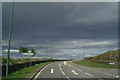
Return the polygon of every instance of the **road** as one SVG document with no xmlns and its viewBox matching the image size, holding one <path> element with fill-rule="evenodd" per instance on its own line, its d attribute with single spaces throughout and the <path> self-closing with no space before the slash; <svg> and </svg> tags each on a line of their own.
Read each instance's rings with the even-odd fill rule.
<svg viewBox="0 0 120 80">
<path fill-rule="evenodd" d="M 60 62 L 52 63 L 46 66 L 42 69 L 41 70 L 35 77 L 34 80 L 54 80 L 52 79 L 57 80 L 118 80 L 118 70 L 116 69 L 111 69 L 95 68 L 88 67 L 77 65 L 79 64 L 75 64 L 70 61 L 66 61 L 68 62 Z"/>
</svg>

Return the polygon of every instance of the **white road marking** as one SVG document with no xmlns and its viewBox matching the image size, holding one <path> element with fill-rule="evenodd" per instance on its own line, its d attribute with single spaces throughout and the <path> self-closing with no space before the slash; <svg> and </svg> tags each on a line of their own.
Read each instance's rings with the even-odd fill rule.
<svg viewBox="0 0 120 80">
<path fill-rule="evenodd" d="M 96 71 L 110 76 L 115 77 L 119 77 L 112 74 L 103 72 L 102 72 L 98 70 Z M 86 68 L 91 70 L 92 69 L 84 66 L 82 66 L 80 67 Z M 74 67 L 73 65 L 72 67 Z M 101 78 L 100 80 L 102 80 Z"/>
<path fill-rule="evenodd" d="M 53 73 L 53 69 L 51 69 L 51 73 Z"/>
<path fill-rule="evenodd" d="M 64 76 L 66 74 L 62 71 L 61 71 Z"/>
<path fill-rule="evenodd" d="M 78 69 L 77 70 L 81 72 L 83 70 Z"/>
<path fill-rule="evenodd" d="M 74 71 L 76 70 L 72 70 L 72 72 L 76 75 L 77 75 L 79 74 Z"/>
<path fill-rule="evenodd" d="M 61 65 L 62 64 L 59 64 L 59 68 Z"/>
<path fill-rule="evenodd" d="M 67 65 L 72 66 L 70 64 Z"/>
<path fill-rule="evenodd" d="M 99 80 L 104 80 L 100 78 L 99 78 Z"/>
<path fill-rule="evenodd" d="M 108 73 L 102 72 L 98 70 L 96 71 L 110 76 L 117 77 L 118 78 L 120 76 L 116 76 Z M 86 68 L 88 67 L 81 66 L 81 67 L 89 69 L 92 69 L 90 68 Z M 72 64 L 71 66 L 76 69 L 76 66 L 75 68 Z M 81 72 L 83 70 L 77 69 L 78 70 Z M 98 78 L 101 80 L 104 80 L 100 78 Z M 91 75 L 91 74 L 90 73 L 90 75 Z M 93 76 L 93 75 L 92 74 L 92 76 Z"/>
<path fill-rule="evenodd" d="M 103 73 L 109 75 L 110 76 L 117 77 L 117 76 L 107 73 Z"/>
<path fill-rule="evenodd" d="M 62 72 L 61 64 L 59 64 L 59 67 Z"/>
<path fill-rule="evenodd" d="M 75 69 L 77 68 L 75 67 L 74 67 Z"/>
<path fill-rule="evenodd" d="M 95 71 L 99 72 L 110 76 L 117 77 L 115 75 L 108 73 L 102 72 L 98 70 Z M 88 69 L 92 69 L 90 68 L 86 68 L 88 67 L 80 66 Z M 101 78 L 101 80 L 102 80 L 102 79 Z"/>
<path fill-rule="evenodd" d="M 62 71 L 62 68 L 59 69 Z"/>
<path fill-rule="evenodd" d="M 71 79 L 69 77 L 65 77 L 69 80 Z"/>
<path fill-rule="evenodd" d="M 71 66 L 81 72 L 83 70 L 78 69 L 72 65 Z"/>
<path fill-rule="evenodd" d="M 83 72 L 86 74 L 90 76 L 94 76 L 86 72 Z"/>
<path fill-rule="evenodd" d="M 89 69 L 92 69 L 90 68 L 86 68 L 88 67 L 81 66 L 81 67 Z M 81 72 L 83 70 L 77 69 L 78 70 Z M 103 80 L 104 79 L 98 78 L 99 80 Z M 72 64 L 71 66 L 74 68 L 74 66 Z M 100 72 L 99 70 L 98 72 Z M 93 75 L 92 74 L 92 76 L 93 76 Z"/>
<path fill-rule="evenodd" d="M 112 76 L 119 78 L 117 76 L 113 75 Z"/>
<path fill-rule="evenodd" d="M 104 74 L 115 77 L 118 77 L 116 76 L 108 73 L 104 73 L 103 71 Z M 97 71 L 100 72 L 102 73 L 101 71 Z"/>
<path fill-rule="evenodd" d="M 76 69 L 78 69 L 72 65 L 71 66 Z"/>
<path fill-rule="evenodd" d="M 49 65 L 51 64 L 48 64 L 48 65 L 41 69 L 39 73 L 36 75 L 34 80 L 38 79 L 37 78 L 44 69 Z"/>
<path fill-rule="evenodd" d="M 61 64 L 59 64 L 59 67 L 63 75 L 64 75 L 66 74 L 62 71 Z"/>
<path fill-rule="evenodd" d="M 118 78 L 120 76 L 115 76 Z"/>
</svg>

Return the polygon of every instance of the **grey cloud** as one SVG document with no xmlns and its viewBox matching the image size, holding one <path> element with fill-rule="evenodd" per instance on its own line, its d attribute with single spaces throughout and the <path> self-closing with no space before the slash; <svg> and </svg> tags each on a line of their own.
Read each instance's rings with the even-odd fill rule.
<svg viewBox="0 0 120 80">
<path fill-rule="evenodd" d="M 76 52 L 79 53 L 77 54 L 82 53 L 82 42 L 86 40 L 86 49 L 87 49 L 89 53 L 97 54 L 106 50 L 117 49 L 117 39 L 118 35 L 117 14 L 117 3 L 114 2 L 110 3 L 109 2 L 105 3 L 104 2 L 100 3 L 88 3 L 90 2 L 85 3 L 79 2 L 81 3 L 75 2 L 77 3 L 58 3 L 56 2 L 52 3 L 46 2 L 48 3 L 34 2 L 33 3 L 27 2 L 28 3 L 21 2 L 17 3 L 16 1 L 15 5 L 14 20 L 12 40 L 12 48 L 20 49 L 19 48 L 19 46 L 23 46 L 27 47 L 31 49 L 33 48 L 36 49 L 40 56 L 40 57 L 44 56 L 45 50 L 46 47 L 50 50 L 47 51 L 53 56 L 58 57 L 55 55 L 57 55 L 59 51 L 61 52 L 61 55 L 66 56 L 72 57 L 72 53 L 71 50 L 75 48 L 80 49 Z M 8 34 L 9 26 L 10 13 L 10 9 L 12 5 L 11 3 L 3 3 L 3 33 L 3 37 L 5 42 L 3 43 L 5 48 L 7 47 Z M 103 41 L 107 41 L 111 43 L 112 44 L 94 45 L 88 45 L 91 43 L 105 42 Z M 76 41 L 77 45 L 72 44 L 72 41 Z M 48 46 L 46 46 L 46 40 L 49 40 Z M 60 51 L 59 49 L 59 48 L 64 49 L 64 50 Z"/>
</svg>

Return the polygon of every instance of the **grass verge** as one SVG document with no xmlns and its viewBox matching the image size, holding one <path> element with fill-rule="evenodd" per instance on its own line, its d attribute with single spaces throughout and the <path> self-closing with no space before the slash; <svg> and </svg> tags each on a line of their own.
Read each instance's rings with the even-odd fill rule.
<svg viewBox="0 0 120 80">
<path fill-rule="evenodd" d="M 106 68 L 117 69 L 118 67 L 105 64 L 95 62 L 85 61 L 75 61 L 72 63 L 78 64 L 84 66 L 90 67 L 101 68 Z"/>
<path fill-rule="evenodd" d="M 33 66 L 24 68 L 10 74 L 6 77 L 3 77 L 2 80 L 20 80 L 26 78 L 26 76 L 27 76 L 31 73 L 38 68 L 42 67 L 50 63 L 54 63 L 52 62 L 44 62 L 46 63 L 41 63 Z"/>
</svg>

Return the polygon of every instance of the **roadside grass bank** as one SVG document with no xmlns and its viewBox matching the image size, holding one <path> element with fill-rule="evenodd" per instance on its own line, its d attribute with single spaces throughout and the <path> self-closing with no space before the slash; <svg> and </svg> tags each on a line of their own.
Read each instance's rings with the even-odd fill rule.
<svg viewBox="0 0 120 80">
<path fill-rule="evenodd" d="M 34 72 L 34 70 L 37 70 L 35 69 L 41 68 L 46 65 L 50 63 L 57 62 L 55 61 L 51 62 L 48 62 L 37 64 L 33 66 L 27 67 L 19 70 L 10 74 L 6 77 L 3 77 L 2 80 L 22 80 L 26 78 L 28 78 L 26 77 L 30 75 L 28 74 L 32 74 L 30 73 Z"/>
<path fill-rule="evenodd" d="M 78 64 L 82 66 L 92 67 L 99 68 L 107 68 L 114 69 L 118 69 L 118 67 L 110 65 L 100 63 L 87 61 L 82 60 L 80 61 L 75 61 L 72 63 Z"/>
<path fill-rule="evenodd" d="M 23 68 L 33 66 L 37 64 L 48 62 L 61 61 L 68 61 L 66 60 L 52 59 L 29 59 L 25 58 L 27 59 L 10 59 L 9 65 L 9 69 L 8 74 L 10 74 L 19 70 Z M 2 65 L 2 77 L 6 76 L 6 63 L 4 61 L 6 60 L 3 60 Z"/>
</svg>

